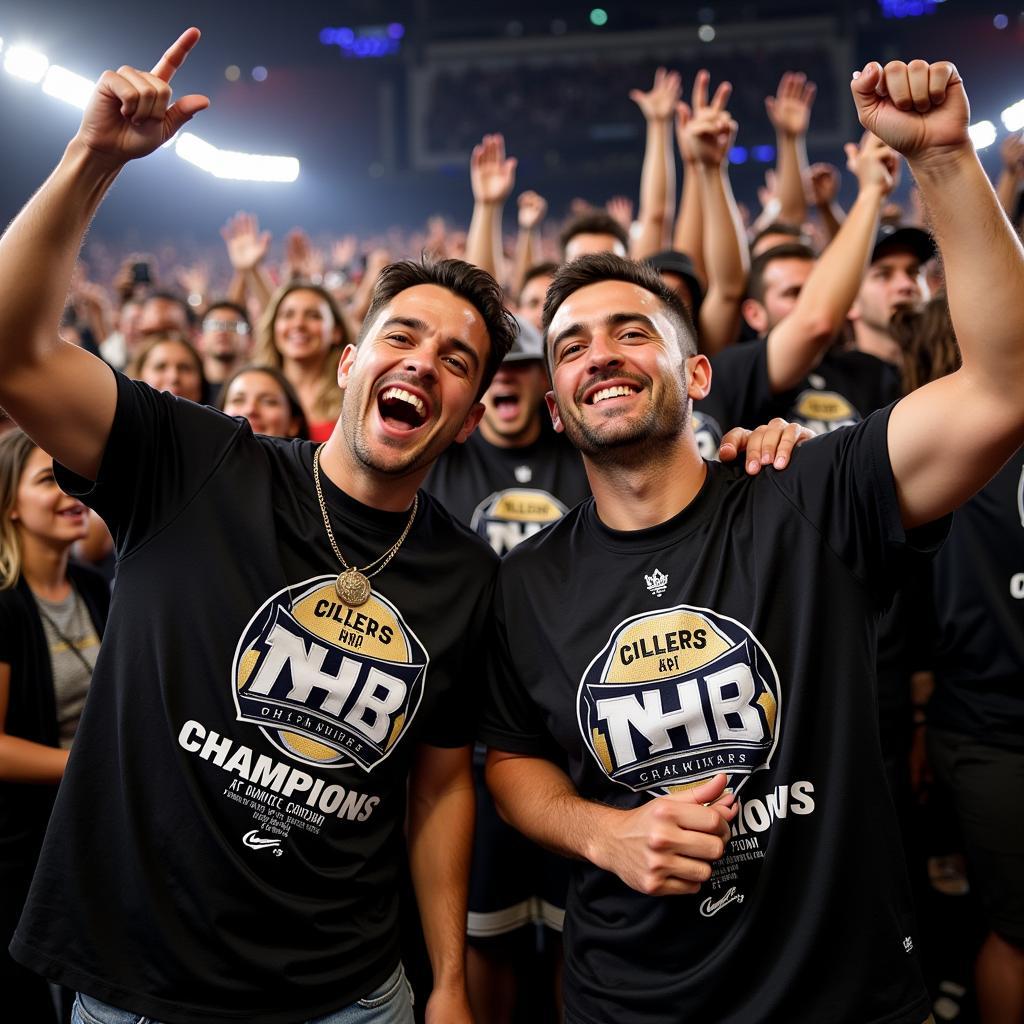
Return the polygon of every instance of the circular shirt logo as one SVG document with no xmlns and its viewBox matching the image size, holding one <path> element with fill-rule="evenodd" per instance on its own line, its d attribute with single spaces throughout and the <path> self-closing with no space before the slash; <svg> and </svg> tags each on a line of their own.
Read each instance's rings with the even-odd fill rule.
<svg viewBox="0 0 1024 1024">
<path fill-rule="evenodd" d="M 488 542 L 496 553 L 500 556 L 513 549 L 516 545 L 548 524 L 561 518 L 567 510 L 563 504 L 546 491 L 526 488 L 516 488 L 493 493 L 476 507 L 470 522 L 471 528 Z"/>
<path fill-rule="evenodd" d="M 577 700 L 578 723 L 589 751 L 608 778 L 636 792 L 664 794 L 693 786 L 723 772 L 729 777 L 728 788 L 736 792 L 754 771 L 768 766 L 777 742 L 781 708 L 781 693 L 777 673 L 766 651 L 750 630 L 734 619 L 703 608 L 681 605 L 671 609 L 634 616 L 619 624 L 600 653 L 591 662 L 580 683 Z"/>
<path fill-rule="evenodd" d="M 321 576 L 275 594 L 253 615 L 237 646 L 232 668 L 233 692 L 238 720 L 256 724 L 276 747 L 293 759 L 317 767 L 346 767 L 356 764 L 368 772 L 390 755 L 407 731 L 422 698 L 428 653 L 389 600 L 374 591 L 365 604 L 354 609 L 340 602 L 334 587 L 335 576 Z"/>
<path fill-rule="evenodd" d="M 792 419 L 818 434 L 825 434 L 834 430 L 859 422 L 862 418 L 858 412 L 846 398 L 834 391 L 825 391 L 805 390 L 799 395 L 794 404 L 791 415 Z"/>
</svg>

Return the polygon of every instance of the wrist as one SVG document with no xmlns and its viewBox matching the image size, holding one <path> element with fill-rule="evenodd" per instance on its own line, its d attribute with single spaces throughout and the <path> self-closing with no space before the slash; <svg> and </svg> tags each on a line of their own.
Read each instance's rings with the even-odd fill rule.
<svg viewBox="0 0 1024 1024">
<path fill-rule="evenodd" d="M 915 178 L 920 182 L 924 181 L 940 183 L 963 174 L 965 170 L 979 165 L 977 154 L 972 144 L 969 141 L 953 145 L 931 147 L 912 157 L 907 156 L 907 161 Z"/>
<path fill-rule="evenodd" d="M 618 809 L 599 804 L 582 801 L 586 806 L 591 823 L 586 830 L 586 839 L 578 853 L 585 859 L 601 869 L 610 871 L 609 850 L 616 844 L 615 833 L 615 825 L 622 812 Z"/>
<path fill-rule="evenodd" d="M 60 164 L 89 181 L 104 186 L 109 185 L 125 165 L 128 160 L 119 160 L 95 151 L 77 135 L 69 141 Z"/>
</svg>

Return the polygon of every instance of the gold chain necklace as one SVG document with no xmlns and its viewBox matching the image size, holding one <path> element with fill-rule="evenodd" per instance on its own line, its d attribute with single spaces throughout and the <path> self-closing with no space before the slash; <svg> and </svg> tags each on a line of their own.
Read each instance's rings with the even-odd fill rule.
<svg viewBox="0 0 1024 1024">
<path fill-rule="evenodd" d="M 334 553 L 344 568 L 335 581 L 335 590 L 342 602 L 352 607 L 362 606 L 369 599 L 371 592 L 369 578 L 381 572 L 395 556 L 408 535 L 416 516 L 418 507 L 418 492 L 415 496 L 410 517 L 397 541 L 382 556 L 360 569 L 349 566 L 337 545 L 330 522 L 320 482 L 319 461 L 324 442 L 315 451 L 313 462 L 313 473 L 317 497 L 329 540 Z"/>
</svg>

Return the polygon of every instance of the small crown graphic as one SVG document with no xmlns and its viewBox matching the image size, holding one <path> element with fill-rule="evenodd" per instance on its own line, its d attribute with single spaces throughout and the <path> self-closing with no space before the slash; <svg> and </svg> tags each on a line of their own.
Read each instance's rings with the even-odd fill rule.
<svg viewBox="0 0 1024 1024">
<path fill-rule="evenodd" d="M 662 573 L 657 567 L 652 574 L 644 576 L 647 588 L 654 596 L 662 596 L 666 591 L 669 579 L 668 575 Z"/>
</svg>

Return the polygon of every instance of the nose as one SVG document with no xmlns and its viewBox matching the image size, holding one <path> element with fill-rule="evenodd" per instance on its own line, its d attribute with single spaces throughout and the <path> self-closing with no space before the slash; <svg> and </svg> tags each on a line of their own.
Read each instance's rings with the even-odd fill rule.
<svg viewBox="0 0 1024 1024">
<path fill-rule="evenodd" d="M 609 368 L 616 368 L 622 366 L 624 361 L 622 355 L 609 336 L 602 330 L 598 330 L 594 334 L 587 352 L 588 360 L 588 369 L 591 373 L 596 372 Z"/>
<path fill-rule="evenodd" d="M 425 383 L 434 383 L 438 378 L 438 364 L 440 356 L 437 346 L 429 343 L 423 343 L 409 350 L 403 357 L 403 368 Z"/>
</svg>

